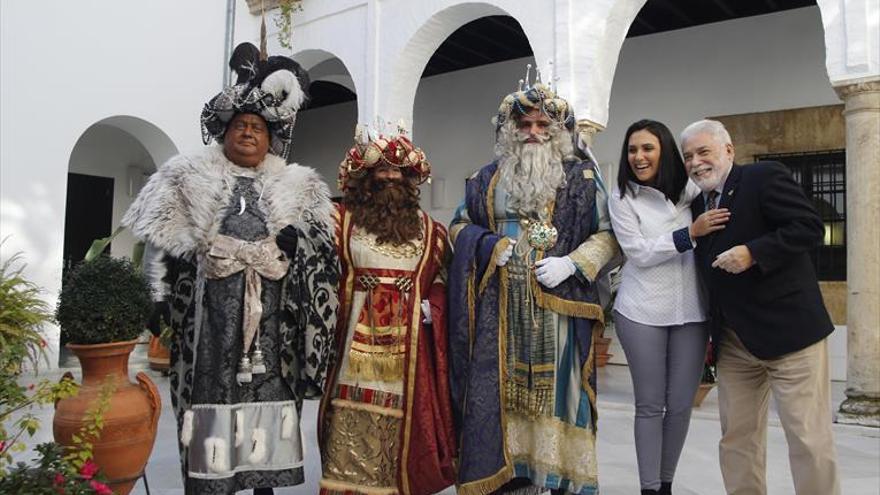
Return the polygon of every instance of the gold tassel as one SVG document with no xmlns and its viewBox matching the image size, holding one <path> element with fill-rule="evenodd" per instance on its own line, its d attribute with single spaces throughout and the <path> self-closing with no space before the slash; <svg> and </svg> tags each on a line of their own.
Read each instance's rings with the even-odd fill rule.
<svg viewBox="0 0 880 495">
<path fill-rule="evenodd" d="M 488 477 L 462 484 L 456 486 L 457 495 L 486 495 L 496 490 L 513 478 L 513 469 L 511 465 L 506 465 L 494 474 Z"/>
<path fill-rule="evenodd" d="M 370 381 L 401 381 L 403 376 L 404 358 L 404 354 L 370 353 L 354 350 L 349 350 L 349 366 L 347 372 L 348 377 L 352 379 L 357 378 Z"/>
</svg>

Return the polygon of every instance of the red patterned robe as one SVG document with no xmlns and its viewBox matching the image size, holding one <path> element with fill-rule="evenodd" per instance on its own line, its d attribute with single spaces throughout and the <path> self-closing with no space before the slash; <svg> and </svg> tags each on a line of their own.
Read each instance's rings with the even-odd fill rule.
<svg viewBox="0 0 880 495">
<path fill-rule="evenodd" d="M 319 414 L 319 438 L 323 474 L 320 484 L 321 494 L 361 493 L 370 495 L 429 494 L 438 492 L 454 483 L 455 440 L 448 381 L 446 321 L 446 297 L 444 260 L 447 255 L 447 234 L 445 228 L 422 212 L 423 236 L 402 247 L 376 243 L 375 236 L 353 225 L 351 214 L 341 206 L 337 212 L 337 245 L 341 267 L 337 337 L 337 362 L 329 377 Z M 424 322 L 423 301 L 430 305 L 430 323 Z"/>
</svg>

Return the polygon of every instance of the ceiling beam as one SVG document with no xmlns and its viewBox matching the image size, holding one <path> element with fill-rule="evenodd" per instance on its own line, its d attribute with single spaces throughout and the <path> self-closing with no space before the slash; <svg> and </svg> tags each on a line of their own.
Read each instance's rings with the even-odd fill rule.
<svg viewBox="0 0 880 495">
<path fill-rule="evenodd" d="M 693 17 L 672 2 L 665 0 L 651 0 L 654 4 L 656 6 L 666 10 L 683 22 L 688 26 L 692 26 L 697 24 Z"/>
<path fill-rule="evenodd" d="M 448 39 L 442 43 L 445 45 L 451 46 L 456 49 L 470 54 L 485 61 L 486 64 L 491 63 L 496 61 L 496 60 L 482 52 L 478 51 L 447 38 Z"/>
<path fill-rule="evenodd" d="M 635 23 L 645 30 L 647 34 L 655 33 L 659 30 L 652 24 L 647 21 L 641 16 L 636 16 Z"/>
<path fill-rule="evenodd" d="M 482 43 L 486 44 L 491 45 L 508 53 L 512 53 L 511 45 L 500 42 L 488 36 L 483 35 L 482 33 L 474 29 L 468 29 L 466 33 L 469 36 L 479 39 Z"/>
<path fill-rule="evenodd" d="M 516 29 L 508 23 L 502 21 L 497 17 L 508 17 L 506 16 L 489 16 L 484 18 L 489 22 L 497 26 L 502 28 L 512 35 L 519 37 L 526 37 L 524 32 L 520 29 Z M 511 17 L 509 18 L 515 22 L 515 20 Z"/>
<path fill-rule="evenodd" d="M 458 61 L 450 57 L 445 55 L 439 51 L 435 51 L 431 58 L 432 59 L 436 58 L 442 61 L 455 67 L 461 67 L 461 63 Z M 431 65 L 429 60 L 428 66 Z"/>
<path fill-rule="evenodd" d="M 729 18 L 737 18 L 738 16 L 736 12 L 732 9 L 730 7 L 725 0 L 712 0 L 715 5 Z"/>
</svg>

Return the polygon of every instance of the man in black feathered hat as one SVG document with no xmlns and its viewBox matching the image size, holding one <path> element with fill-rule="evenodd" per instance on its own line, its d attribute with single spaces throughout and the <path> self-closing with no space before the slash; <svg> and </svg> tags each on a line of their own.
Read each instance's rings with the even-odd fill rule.
<svg viewBox="0 0 880 495">
<path fill-rule="evenodd" d="M 187 494 L 230 494 L 249 488 L 258 493 L 272 493 L 271 487 L 303 483 L 303 449 L 299 427 L 302 399 L 320 396 L 333 352 L 338 270 L 332 234 L 332 207 L 327 186 L 313 169 L 286 162 L 297 112 L 305 98 L 303 70 L 287 57 L 262 57 L 254 45 L 242 44 L 235 50 L 230 64 L 238 75 L 237 83 L 224 89 L 206 104 L 201 116 L 203 138 L 217 142 L 200 154 L 173 157 L 154 174 L 122 220 L 150 249 L 149 272 L 156 292 L 157 314 L 168 312 L 173 333 L 171 348 L 171 396 L 178 424 L 182 468 Z M 276 235 L 284 229 L 284 244 L 276 244 Z"/>
</svg>

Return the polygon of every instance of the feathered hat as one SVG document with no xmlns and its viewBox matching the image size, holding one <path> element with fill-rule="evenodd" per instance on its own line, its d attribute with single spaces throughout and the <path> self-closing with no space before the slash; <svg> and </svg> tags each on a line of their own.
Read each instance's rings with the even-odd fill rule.
<svg viewBox="0 0 880 495">
<path fill-rule="evenodd" d="M 531 64 L 528 64 L 525 80 L 520 80 L 518 90 L 509 94 L 502 100 L 497 115 L 493 118 L 493 122 L 496 126 L 496 133 L 509 120 L 526 114 L 533 109 L 539 109 L 553 121 L 562 125 L 571 132 L 575 127 L 575 117 L 568 102 L 557 95 L 550 85 L 542 82 L 540 72 L 536 70 L 536 77 L 534 82 L 530 82 Z"/>
<path fill-rule="evenodd" d="M 346 190 L 349 177 L 359 178 L 365 176 L 369 170 L 385 165 L 396 167 L 406 176 L 415 179 L 417 185 L 430 180 L 431 168 L 424 152 L 415 146 L 406 136 L 406 132 L 402 125 L 398 127 L 396 133 L 386 134 L 364 125 L 358 124 L 355 135 L 355 144 L 347 153 L 340 165 L 338 179 L 338 186 L 341 191 Z"/>
<path fill-rule="evenodd" d="M 290 151 L 297 112 L 306 99 L 305 89 L 309 84 L 308 75 L 300 65 L 288 57 L 280 56 L 268 57 L 251 43 L 242 43 L 235 48 L 229 63 L 230 67 L 237 75 L 236 84 L 226 87 L 206 104 L 201 115 L 201 125 L 203 141 L 207 145 L 212 139 L 222 144 L 227 125 L 237 113 L 251 113 L 261 116 L 266 122 L 271 135 L 270 152 L 285 159 Z"/>
</svg>

